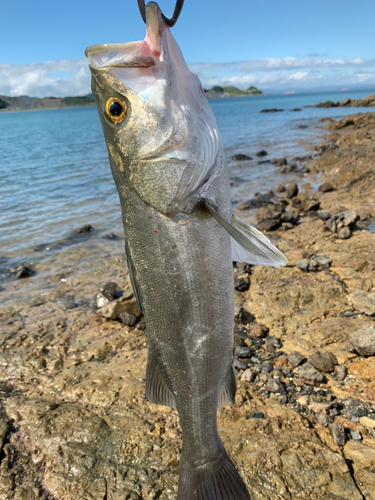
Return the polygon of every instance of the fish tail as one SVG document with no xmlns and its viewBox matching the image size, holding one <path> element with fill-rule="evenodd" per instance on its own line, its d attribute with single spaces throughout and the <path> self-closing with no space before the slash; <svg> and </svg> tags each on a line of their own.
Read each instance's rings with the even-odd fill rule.
<svg viewBox="0 0 375 500">
<path fill-rule="evenodd" d="M 195 469 L 185 469 L 180 472 L 179 487 L 178 489 L 177 500 L 250 500 L 250 496 L 246 486 L 225 450 L 219 461 L 215 461 L 215 465 L 210 467 L 199 467 Z"/>
</svg>

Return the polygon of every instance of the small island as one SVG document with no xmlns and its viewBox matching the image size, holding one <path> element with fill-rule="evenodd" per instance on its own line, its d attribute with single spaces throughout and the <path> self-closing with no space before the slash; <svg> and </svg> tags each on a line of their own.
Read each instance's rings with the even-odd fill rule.
<svg viewBox="0 0 375 500">
<path fill-rule="evenodd" d="M 50 97 L 41 98 L 25 96 L 13 97 L 0 95 L 0 111 L 21 111 L 26 110 L 49 109 L 55 109 L 80 106 L 93 106 L 95 103 L 92 93 L 84 96 L 64 97 L 63 98 L 50 96 Z"/>
<path fill-rule="evenodd" d="M 244 90 L 239 89 L 233 86 L 227 86 L 223 87 L 219 86 L 215 86 L 208 90 L 205 88 L 205 92 L 208 99 L 216 98 L 237 97 L 242 96 L 257 95 L 261 95 L 264 93 L 252 85 L 248 89 Z"/>
</svg>

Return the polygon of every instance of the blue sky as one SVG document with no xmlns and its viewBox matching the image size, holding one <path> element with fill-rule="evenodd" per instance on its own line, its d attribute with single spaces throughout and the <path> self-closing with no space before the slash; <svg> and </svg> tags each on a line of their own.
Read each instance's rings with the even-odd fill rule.
<svg viewBox="0 0 375 500">
<path fill-rule="evenodd" d="M 185 6 L 173 33 L 191 67 L 201 78 L 206 87 L 215 84 L 234 84 L 243 88 L 252 85 L 277 90 L 313 88 L 326 86 L 375 85 L 375 0 L 369 0 L 227 0 L 185 0 Z M 13 0 L 2 3 L 0 14 L 0 94 L 59 95 L 83 94 L 89 92 L 89 76 L 83 54 L 85 46 L 96 43 L 130 41 L 144 38 L 145 28 L 139 13 L 136 0 L 89 1 L 77 0 L 65 0 L 61 2 Z M 159 4 L 167 16 L 173 11 L 174 0 L 160 0 Z"/>
</svg>

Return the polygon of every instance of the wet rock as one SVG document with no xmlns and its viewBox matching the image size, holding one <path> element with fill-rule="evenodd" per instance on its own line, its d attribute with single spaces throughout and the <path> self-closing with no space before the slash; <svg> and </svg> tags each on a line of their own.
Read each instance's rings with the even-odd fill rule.
<svg viewBox="0 0 375 500">
<path fill-rule="evenodd" d="M 281 159 L 276 159 L 271 162 L 275 165 L 275 166 L 280 167 L 287 165 L 287 159 L 285 158 L 279 158 Z"/>
<path fill-rule="evenodd" d="M 109 303 L 109 302 L 114 300 L 116 291 L 117 289 L 117 284 L 113 282 L 107 282 L 104 286 L 100 288 L 100 292 L 96 295 L 96 304 L 98 308 L 100 308 Z"/>
<path fill-rule="evenodd" d="M 241 376 L 241 381 L 250 382 L 250 383 L 254 381 L 256 377 L 256 373 L 253 371 L 249 369 L 246 369 Z"/>
<path fill-rule="evenodd" d="M 371 356 L 375 355 L 375 329 L 374 325 L 369 322 L 364 324 L 363 324 L 362 328 L 356 331 L 349 334 L 348 341 L 348 346 L 362 356 Z"/>
<path fill-rule="evenodd" d="M 109 233 L 102 236 L 103 239 L 113 240 L 111 241 L 116 241 L 121 239 L 122 238 L 114 233 Z"/>
<path fill-rule="evenodd" d="M 273 231 L 278 229 L 281 225 L 281 221 L 279 219 L 275 219 L 273 220 L 266 220 L 258 224 L 258 226 L 257 226 L 260 231 Z"/>
<path fill-rule="evenodd" d="M 369 316 L 375 316 L 375 292 L 367 292 L 360 290 L 355 290 L 353 293 L 349 294 L 348 299 L 349 303 L 356 309 Z"/>
<path fill-rule="evenodd" d="M 293 163 L 293 164 L 286 164 L 280 168 L 280 173 L 289 173 L 297 169 L 297 164 Z"/>
<path fill-rule="evenodd" d="M 134 314 L 137 318 L 141 316 L 142 312 L 139 307 L 135 298 L 128 298 L 125 296 L 108 303 L 98 310 L 97 313 L 106 318 L 114 320 L 119 319 L 121 314 L 126 312 L 129 313 Z"/>
<path fill-rule="evenodd" d="M 296 371 L 301 378 L 312 381 L 321 382 L 324 380 L 324 377 L 315 367 L 308 363 L 303 364 L 303 365 L 296 368 Z"/>
<path fill-rule="evenodd" d="M 331 183 L 327 182 L 325 182 L 318 187 L 318 191 L 323 192 L 329 192 L 334 190 L 334 188 Z"/>
<path fill-rule="evenodd" d="M 271 378 L 269 379 L 268 380 L 266 386 L 266 390 L 273 393 L 286 394 L 286 392 L 284 384 L 280 381 L 276 379 Z"/>
<path fill-rule="evenodd" d="M 119 317 L 122 323 L 129 326 L 134 326 L 137 322 L 137 317 L 135 314 L 127 312 L 122 312 Z"/>
<path fill-rule="evenodd" d="M 334 371 L 335 365 L 337 365 L 337 360 L 335 356 L 331 352 L 325 351 L 319 351 L 308 357 L 308 362 L 321 372 L 325 373 L 329 373 Z"/>
<path fill-rule="evenodd" d="M 275 108 L 271 108 L 269 109 L 264 109 L 259 112 L 264 113 L 273 113 L 285 111 L 282 109 Z"/>
<path fill-rule="evenodd" d="M 267 156 L 268 152 L 267 154 L 267 151 L 263 150 L 259 151 L 256 154 L 257 157 L 262 157 Z"/>
<path fill-rule="evenodd" d="M 289 183 L 286 188 L 286 198 L 291 199 L 298 195 L 298 186 L 296 182 L 291 182 L 293 183 Z"/>
<path fill-rule="evenodd" d="M 290 110 L 293 112 L 298 112 L 303 110 L 299 108 L 298 108 L 294 108 Z"/>
<path fill-rule="evenodd" d="M 18 266 L 10 268 L 10 271 L 15 279 L 30 277 L 31 276 L 35 273 L 32 267 L 31 268 L 30 266 L 23 264 L 18 265 Z"/>
<path fill-rule="evenodd" d="M 342 447 L 345 445 L 346 441 L 346 435 L 344 427 L 341 423 L 335 422 L 330 427 L 331 434 L 335 442 L 338 446 Z"/>
<path fill-rule="evenodd" d="M 281 193 L 286 191 L 286 189 L 284 185 L 280 184 L 276 187 L 276 192 Z"/>
<path fill-rule="evenodd" d="M 340 239 L 346 239 L 350 238 L 352 233 L 349 227 L 342 227 L 344 228 L 339 229 L 337 233 L 337 237 Z"/>
<path fill-rule="evenodd" d="M 240 161 L 251 160 L 252 158 L 245 154 L 234 154 L 232 157 L 232 159 L 236 161 Z"/>
<path fill-rule="evenodd" d="M 345 366 L 343 365 L 336 365 L 334 369 L 335 375 L 337 379 L 337 380 L 342 381 L 346 378 L 347 374 L 347 370 Z"/>
<path fill-rule="evenodd" d="M 74 229 L 74 233 L 78 234 L 82 234 L 87 233 L 94 231 L 94 227 L 89 224 L 87 224 L 83 226 L 82 227 L 75 230 Z"/>
<path fill-rule="evenodd" d="M 359 423 L 364 427 L 368 429 L 375 429 L 375 420 L 372 419 L 366 416 L 361 416 L 359 419 Z"/>
<path fill-rule="evenodd" d="M 238 277 L 234 278 L 234 287 L 237 291 L 242 292 L 244 292 L 248 290 L 250 286 L 250 282 L 249 277 L 243 277 L 237 278 Z"/>
<path fill-rule="evenodd" d="M 303 363 L 306 359 L 307 358 L 303 356 L 299 353 L 295 351 L 294 351 L 287 355 L 287 357 L 288 361 L 294 366 L 292 367 L 297 367 Z"/>
</svg>

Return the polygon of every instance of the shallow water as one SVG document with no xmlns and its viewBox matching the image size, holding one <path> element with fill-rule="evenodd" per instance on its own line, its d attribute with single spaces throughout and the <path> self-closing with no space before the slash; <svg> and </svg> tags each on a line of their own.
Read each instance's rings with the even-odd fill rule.
<svg viewBox="0 0 375 500">
<path fill-rule="evenodd" d="M 6 113 L 0 113 L 0 267 L 12 265 L 16 262 L 31 261 L 37 262 L 59 251 L 64 242 L 56 247 L 55 242 L 66 239 L 65 244 L 76 244 L 87 239 L 66 240 L 75 228 L 88 224 L 95 226 L 95 236 L 102 236 L 108 233 L 122 234 L 120 208 L 117 193 L 111 176 L 106 149 L 96 108 L 82 108 Z M 288 176 L 278 173 L 268 160 L 285 156 L 289 159 L 306 154 L 304 144 L 318 141 L 316 125 L 322 117 L 337 117 L 358 112 L 371 111 L 371 108 L 302 108 L 328 99 L 341 101 L 344 97 L 363 98 L 368 92 L 355 93 L 272 95 L 210 100 L 215 115 L 229 162 L 232 188 L 232 199 L 237 200 L 252 198 L 255 192 L 264 191 L 278 183 L 287 180 Z M 253 160 L 245 162 L 235 162 L 230 158 L 237 152 L 248 154 Z M 259 113 L 264 108 L 279 108 L 285 111 L 277 113 Z M 264 148 L 269 154 L 260 160 L 254 154 Z M 94 254 L 97 240 L 94 236 L 91 240 Z M 292 108 L 301 108 L 300 112 L 292 112 Z"/>
</svg>

